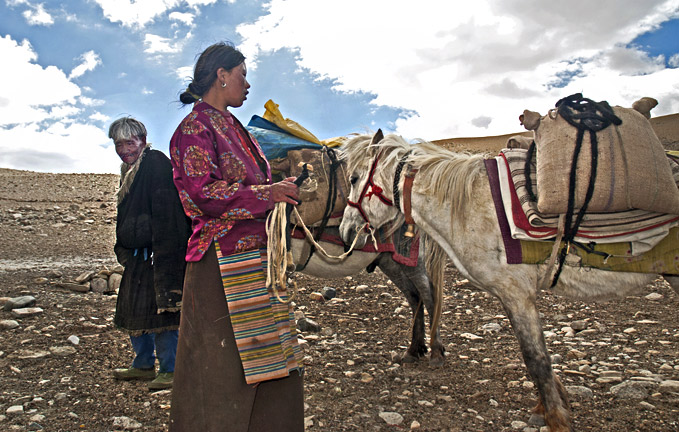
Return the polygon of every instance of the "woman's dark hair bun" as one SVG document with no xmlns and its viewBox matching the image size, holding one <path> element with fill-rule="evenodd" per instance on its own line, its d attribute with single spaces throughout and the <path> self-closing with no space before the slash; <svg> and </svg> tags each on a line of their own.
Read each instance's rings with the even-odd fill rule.
<svg viewBox="0 0 679 432">
<path fill-rule="evenodd" d="M 200 95 L 197 95 L 194 90 L 195 87 L 193 82 L 191 82 L 185 91 L 180 94 L 180 101 L 184 104 L 191 104 L 196 102 L 200 99 Z"/>
</svg>

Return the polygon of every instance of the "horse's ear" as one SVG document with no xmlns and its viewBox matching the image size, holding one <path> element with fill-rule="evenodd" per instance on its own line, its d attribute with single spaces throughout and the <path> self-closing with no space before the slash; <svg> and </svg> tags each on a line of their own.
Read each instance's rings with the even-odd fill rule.
<svg viewBox="0 0 679 432">
<path fill-rule="evenodd" d="M 541 116 L 538 112 L 528 111 L 530 110 L 524 110 L 523 114 L 519 116 L 520 123 L 528 130 L 536 130 L 540 124 Z"/>
<path fill-rule="evenodd" d="M 372 145 L 379 143 L 384 137 L 383 133 L 380 128 L 375 134 L 372 139 L 371 144 Z"/>
<path fill-rule="evenodd" d="M 648 97 L 643 97 L 633 103 L 632 108 L 639 112 L 643 115 L 648 119 L 652 118 L 651 117 L 650 111 L 656 106 L 658 105 L 658 101 L 656 99 Z"/>
</svg>

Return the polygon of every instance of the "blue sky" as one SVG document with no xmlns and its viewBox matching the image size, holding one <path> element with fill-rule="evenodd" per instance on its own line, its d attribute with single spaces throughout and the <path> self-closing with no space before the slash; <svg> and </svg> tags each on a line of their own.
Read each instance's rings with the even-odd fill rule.
<svg viewBox="0 0 679 432">
<path fill-rule="evenodd" d="M 171 134 L 190 108 L 181 108 L 176 96 L 185 88 L 197 55 L 210 44 L 223 40 L 233 41 L 245 54 L 252 88 L 244 106 L 233 111 L 245 124 L 253 114 L 263 115 L 265 101 L 273 98 L 284 115 L 303 125 L 321 139 L 381 128 L 408 138 L 432 140 L 452 137 L 496 135 L 522 131 L 517 117 L 525 108 L 545 113 L 559 98 L 578 91 L 595 100 L 607 100 L 614 105 L 629 106 L 642 96 L 652 96 L 661 102 L 652 113 L 656 116 L 679 112 L 679 0 L 628 0 L 548 2 L 521 0 L 459 2 L 448 0 L 361 0 L 225 0 L 71 0 L 67 1 L 0 0 L 0 143 L 0 167 L 50 172 L 118 172 L 119 161 L 107 136 L 108 124 L 122 115 L 132 115 L 146 124 L 153 146 L 166 152 Z"/>
</svg>

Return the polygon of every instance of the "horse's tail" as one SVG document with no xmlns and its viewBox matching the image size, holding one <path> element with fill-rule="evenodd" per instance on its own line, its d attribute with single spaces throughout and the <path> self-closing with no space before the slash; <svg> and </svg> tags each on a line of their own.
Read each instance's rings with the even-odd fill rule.
<svg viewBox="0 0 679 432">
<path fill-rule="evenodd" d="M 434 313 L 431 318 L 430 339 L 435 341 L 442 313 L 444 274 L 447 256 L 446 252 L 441 247 L 441 246 L 430 237 L 423 233 L 422 237 L 424 245 L 425 257 L 425 268 L 429 276 L 429 278 L 434 288 Z"/>
</svg>

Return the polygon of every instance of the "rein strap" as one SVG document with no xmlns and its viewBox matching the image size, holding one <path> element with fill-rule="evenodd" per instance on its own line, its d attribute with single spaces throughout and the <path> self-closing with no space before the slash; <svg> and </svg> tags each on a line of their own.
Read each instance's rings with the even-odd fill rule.
<svg viewBox="0 0 679 432">
<path fill-rule="evenodd" d="M 406 224 L 410 225 L 414 225 L 415 223 L 412 217 L 411 197 L 414 178 L 418 171 L 417 169 L 411 168 L 407 174 L 404 181 L 403 192 L 403 200 L 405 220 Z"/>
</svg>

